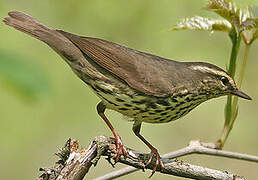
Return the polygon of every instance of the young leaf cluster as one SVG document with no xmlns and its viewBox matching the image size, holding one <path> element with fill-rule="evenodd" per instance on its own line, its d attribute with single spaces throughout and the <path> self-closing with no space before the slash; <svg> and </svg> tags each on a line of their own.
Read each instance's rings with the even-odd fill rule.
<svg viewBox="0 0 258 180">
<path fill-rule="evenodd" d="M 232 0 L 209 0 L 208 4 L 206 8 L 208 10 L 214 12 L 224 19 L 213 19 L 206 17 L 196 16 L 188 18 L 183 19 L 171 29 L 173 30 L 191 30 L 214 31 L 221 31 L 230 33 L 232 30 L 240 34 L 245 31 L 252 31 L 245 34 L 245 35 L 249 43 L 258 37 L 258 8 L 254 6 L 254 7 L 248 6 L 250 7 L 242 8 L 238 7 Z"/>
<path fill-rule="evenodd" d="M 234 79 L 236 68 L 238 64 L 237 59 L 242 39 L 246 45 L 245 53 L 240 70 L 238 82 L 238 87 L 241 87 L 242 81 L 243 79 L 250 46 L 258 37 L 258 7 L 254 6 L 250 6 L 243 8 L 238 7 L 232 0 L 209 0 L 206 9 L 209 11 L 214 12 L 223 19 L 213 19 L 205 17 L 197 16 L 186 18 L 182 20 L 171 29 L 174 30 L 195 30 L 208 31 L 212 32 L 215 31 L 219 31 L 228 33 L 232 43 L 232 48 L 229 63 L 227 70 L 228 74 Z M 220 144 L 218 148 L 222 148 L 233 126 L 234 122 L 237 117 L 238 111 L 238 104 L 237 106 L 238 98 L 236 97 L 228 96 L 227 101 L 225 108 L 225 122 L 224 127 L 221 138 L 218 140 L 219 144 Z"/>
</svg>

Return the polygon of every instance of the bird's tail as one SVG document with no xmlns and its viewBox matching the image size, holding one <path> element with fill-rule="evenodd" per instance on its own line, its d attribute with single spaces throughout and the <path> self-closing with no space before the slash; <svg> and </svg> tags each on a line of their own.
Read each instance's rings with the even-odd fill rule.
<svg viewBox="0 0 258 180">
<path fill-rule="evenodd" d="M 83 59 L 83 56 L 79 49 L 68 39 L 60 33 L 59 32 L 44 25 L 39 22 L 32 17 L 22 12 L 14 11 L 12 11 L 8 13 L 9 17 L 4 18 L 3 21 L 5 24 L 14 28 L 29 35 L 38 39 L 46 43 L 47 44 L 66 60 L 70 65 L 76 61 Z"/>
<path fill-rule="evenodd" d="M 22 12 L 14 11 L 12 11 L 8 13 L 9 17 L 4 18 L 3 21 L 5 24 L 10 26 L 29 35 L 34 37 L 38 39 L 47 43 L 48 43 L 49 39 L 52 36 L 57 34 L 55 30 L 51 29 L 40 23 L 32 17 Z"/>
</svg>

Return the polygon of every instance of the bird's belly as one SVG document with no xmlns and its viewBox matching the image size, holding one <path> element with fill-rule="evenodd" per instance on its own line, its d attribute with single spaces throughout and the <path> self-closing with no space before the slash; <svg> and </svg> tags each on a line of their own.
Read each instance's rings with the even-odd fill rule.
<svg viewBox="0 0 258 180">
<path fill-rule="evenodd" d="M 108 109 L 111 109 L 121 113 L 122 114 L 129 117 L 143 122 L 154 123 L 164 123 L 172 121 L 177 119 L 187 114 L 194 108 L 202 102 L 199 101 L 189 101 L 185 98 L 180 97 L 176 97 L 172 98 L 173 97 L 162 98 L 144 95 L 138 93 L 132 89 L 127 86 L 118 88 L 110 84 L 107 84 L 103 82 L 92 82 L 91 86 L 93 90 L 100 98 L 105 104 Z"/>
</svg>

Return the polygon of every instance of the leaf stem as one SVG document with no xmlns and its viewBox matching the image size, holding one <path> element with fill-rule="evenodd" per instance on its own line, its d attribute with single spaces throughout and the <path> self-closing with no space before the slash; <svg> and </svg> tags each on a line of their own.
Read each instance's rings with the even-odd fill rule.
<svg viewBox="0 0 258 180">
<path fill-rule="evenodd" d="M 240 71 L 239 76 L 237 83 L 237 87 L 240 89 L 242 84 L 246 68 L 246 65 L 249 54 L 250 48 L 250 44 L 246 44 L 245 46 L 245 50 L 242 64 Z M 237 109 L 238 97 L 236 96 L 234 96 L 232 105 L 232 109 L 234 109 L 236 110 L 232 112 L 233 118 L 234 116 L 236 117 L 237 115 Z M 236 118 L 234 118 L 233 119 L 230 125 L 230 130 L 232 129 L 234 122 Z"/>
<path fill-rule="evenodd" d="M 221 139 L 219 140 L 220 142 L 221 149 L 224 145 L 231 130 L 233 126 L 234 120 L 232 120 L 236 118 L 237 106 L 238 105 L 232 106 L 232 97 L 230 94 L 227 98 L 227 102 L 225 108 L 225 121 Z M 233 28 L 231 32 L 229 34 L 230 37 L 232 42 L 232 49 L 231 53 L 229 66 L 228 71 L 229 75 L 234 79 L 235 74 L 236 70 L 236 61 L 238 54 L 240 46 L 241 38 L 240 34 L 237 32 L 235 28 Z M 234 113 L 234 114 L 232 113 L 233 111 Z"/>
</svg>

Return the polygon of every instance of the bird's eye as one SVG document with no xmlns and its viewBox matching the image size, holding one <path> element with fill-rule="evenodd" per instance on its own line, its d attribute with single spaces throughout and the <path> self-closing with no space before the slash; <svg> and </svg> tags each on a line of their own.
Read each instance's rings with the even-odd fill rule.
<svg viewBox="0 0 258 180">
<path fill-rule="evenodd" d="M 222 78 L 221 76 L 221 82 L 224 83 L 222 84 L 226 86 L 229 82 L 228 78 L 227 78 L 223 76 Z"/>
</svg>

